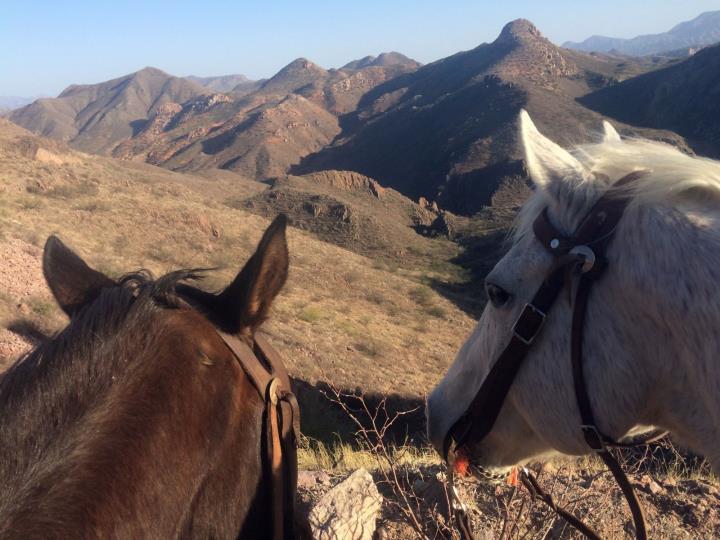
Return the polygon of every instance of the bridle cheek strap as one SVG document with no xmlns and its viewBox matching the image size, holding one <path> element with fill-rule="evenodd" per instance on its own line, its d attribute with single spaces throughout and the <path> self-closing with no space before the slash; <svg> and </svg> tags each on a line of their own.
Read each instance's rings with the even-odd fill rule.
<svg viewBox="0 0 720 540">
<path fill-rule="evenodd" d="M 255 334 L 253 349 L 236 336 L 217 330 L 218 334 L 230 350 L 264 402 L 264 429 L 266 440 L 267 454 L 264 465 L 269 473 L 271 481 L 272 540 L 280 540 L 294 536 L 295 504 L 295 494 L 297 483 L 297 460 L 290 457 L 294 455 L 300 433 L 300 417 L 298 404 L 290 388 L 284 388 L 283 380 L 289 380 L 281 357 L 263 335 Z"/>
<path fill-rule="evenodd" d="M 509 343 L 498 358 L 465 412 L 453 425 L 446 435 L 443 449 L 445 459 L 450 462 L 454 459 L 454 452 L 472 439 L 477 444 L 490 433 L 525 357 L 541 331 L 546 317 L 564 286 L 570 291 L 573 276 L 580 275 L 573 306 L 571 336 L 571 363 L 576 399 L 581 418 L 581 430 L 587 444 L 604 462 L 612 472 L 628 502 L 635 524 L 636 538 L 643 540 L 647 538 L 645 519 L 640 504 L 626 475 L 607 446 L 631 446 L 618 443 L 603 434 L 596 425 L 586 387 L 582 359 L 585 318 L 589 296 L 593 283 L 600 278 L 607 266 L 605 253 L 630 199 L 628 187 L 648 171 L 637 171 L 622 178 L 596 202 L 571 237 L 565 237 L 553 226 L 545 208 L 532 225 L 537 239 L 555 260 L 549 274 L 529 303 L 524 306 L 513 327 Z M 522 469 L 521 476 L 524 483 L 533 487 L 533 492 L 542 494 L 542 500 L 553 501 L 550 497 L 539 490 L 537 483 L 527 477 L 530 473 Z M 578 519 L 568 519 L 569 523 L 590 538 L 600 538 L 587 525 L 578 526 Z M 558 512 L 567 519 L 568 512 Z"/>
</svg>

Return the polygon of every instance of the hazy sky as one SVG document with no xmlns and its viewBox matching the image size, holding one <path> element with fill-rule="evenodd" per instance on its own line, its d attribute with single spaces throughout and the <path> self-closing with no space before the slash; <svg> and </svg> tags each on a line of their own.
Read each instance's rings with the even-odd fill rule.
<svg viewBox="0 0 720 540">
<path fill-rule="evenodd" d="M 219 1 L 132 1 L 0 0 L 0 96 L 17 95 L 56 94 L 71 83 L 97 83 L 152 65 L 175 75 L 210 75 L 242 73 L 254 78 L 268 77 L 295 58 L 304 56 L 324 67 L 337 67 L 355 58 L 394 49 L 425 63 L 494 39 L 506 22 L 521 17 L 532 20 L 552 42 L 579 41 L 593 34 L 623 37 L 662 32 L 705 11 L 720 9 L 719 0 L 491 0 L 367 0 L 359 2 L 311 0 Z"/>
</svg>

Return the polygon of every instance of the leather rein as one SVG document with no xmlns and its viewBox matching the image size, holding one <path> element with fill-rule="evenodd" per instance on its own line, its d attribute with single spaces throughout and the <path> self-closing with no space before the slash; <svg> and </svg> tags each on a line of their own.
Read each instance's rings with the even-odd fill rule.
<svg viewBox="0 0 720 540">
<path fill-rule="evenodd" d="M 259 333 L 255 335 L 252 348 L 236 336 L 217 330 L 218 334 L 225 343 L 249 378 L 265 405 L 263 416 L 263 432 L 265 439 L 261 444 L 261 448 L 265 449 L 264 469 L 271 479 L 272 539 L 277 540 L 293 537 L 295 522 L 295 495 L 297 483 L 297 460 L 290 457 L 296 449 L 300 433 L 300 415 L 297 401 L 290 388 L 285 388 L 285 381 L 289 380 L 281 357 L 264 336 Z"/>
<path fill-rule="evenodd" d="M 458 499 L 452 483 L 452 465 L 456 451 L 471 439 L 476 444 L 489 434 L 500 412 L 507 395 L 525 357 L 540 334 L 549 311 L 565 286 L 571 290 L 573 276 L 579 276 L 574 298 L 571 329 L 571 365 L 576 399 L 581 418 L 580 429 L 589 448 L 600 457 L 612 473 L 623 493 L 632 513 L 637 540 L 647 539 L 647 530 L 642 509 L 631 484 L 618 461 L 610 451 L 610 447 L 641 445 L 660 438 L 656 433 L 651 437 L 627 443 L 620 443 L 607 436 L 597 427 L 587 390 L 583 367 L 583 334 L 588 301 L 592 286 L 602 275 L 607 267 L 606 251 L 630 199 L 627 187 L 648 172 L 636 171 L 622 178 L 596 202 L 571 237 L 564 237 L 550 222 L 546 207 L 533 223 L 535 237 L 555 259 L 550 272 L 529 303 L 525 305 L 513 326 L 510 341 L 500 355 L 464 414 L 453 425 L 446 435 L 443 451 L 449 465 L 449 476 L 456 519 L 463 538 L 473 538 L 465 507 Z M 574 527 L 588 538 L 601 539 L 598 534 L 564 509 L 557 507 L 550 496 L 543 491 L 527 469 L 521 467 L 519 477 L 531 493 L 538 496 Z"/>
</svg>

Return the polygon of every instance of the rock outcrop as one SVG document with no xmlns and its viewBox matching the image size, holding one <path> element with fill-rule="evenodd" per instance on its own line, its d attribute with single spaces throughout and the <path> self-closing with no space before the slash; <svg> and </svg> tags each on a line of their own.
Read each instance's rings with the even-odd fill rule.
<svg viewBox="0 0 720 540">
<path fill-rule="evenodd" d="M 371 475 L 366 469 L 362 468 L 357 470 L 346 479 L 325 494 L 315 505 L 310 512 L 309 521 L 314 540 L 372 540 L 376 527 L 376 523 L 382 502 L 382 497 L 378 491 Z"/>
</svg>

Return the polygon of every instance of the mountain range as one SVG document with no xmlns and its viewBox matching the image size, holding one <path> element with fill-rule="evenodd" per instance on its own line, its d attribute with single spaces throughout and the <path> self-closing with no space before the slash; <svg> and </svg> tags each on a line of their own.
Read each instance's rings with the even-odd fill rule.
<svg viewBox="0 0 720 540">
<path fill-rule="evenodd" d="M 326 69 L 305 58 L 297 58 L 267 80 L 253 81 L 241 75 L 180 78 L 150 67 L 105 83 L 69 87 L 56 98 L 42 99 L 8 114 L 12 121 L 36 133 L 67 141 L 74 149 L 157 165 L 176 171 L 226 171 L 250 180 L 266 181 L 287 175 L 310 175 L 325 170 L 355 171 L 418 202 L 421 197 L 457 214 L 472 215 L 491 204 L 500 188 L 526 176 L 516 137 L 515 120 L 521 107 L 528 110 L 542 131 L 565 146 L 587 141 L 606 117 L 617 118 L 616 126 L 622 133 L 659 139 L 689 150 L 683 137 L 669 129 L 687 135 L 696 150 L 704 151 L 704 134 L 696 134 L 660 116 L 641 121 L 624 115 L 602 101 L 613 92 L 638 93 L 638 83 L 677 69 L 695 72 L 713 66 L 708 54 L 697 54 L 692 64 L 668 57 L 633 58 L 615 54 L 589 53 L 556 47 L 529 21 L 520 19 L 505 25 L 497 39 L 424 66 L 396 51 L 362 58 L 335 69 Z M 699 85 L 693 100 L 700 115 L 707 105 Z"/>
<path fill-rule="evenodd" d="M 684 62 L 651 72 L 603 89 L 580 98 L 582 104 L 603 114 L 630 124 L 671 130 L 685 137 L 696 151 L 720 159 L 720 44 L 702 50 Z"/>
<path fill-rule="evenodd" d="M 711 11 L 702 14 L 692 20 L 680 23 L 667 32 L 649 35 L 643 35 L 628 39 L 599 36 L 593 36 L 579 43 L 569 41 L 563 44 L 563 47 L 589 52 L 615 52 L 623 54 L 637 56 L 650 55 L 680 50 L 694 49 L 720 42 L 720 11 Z"/>
<path fill-rule="evenodd" d="M 576 98 L 635 74 L 645 67 L 627 61 L 618 63 L 614 57 L 594 56 L 558 48 L 545 38 L 531 22 L 520 19 L 507 24 L 495 41 L 438 61 L 386 82 L 364 95 L 355 111 L 341 118 L 342 131 L 333 144 L 304 159 L 294 172 L 308 172 L 326 169 L 346 169 L 360 172 L 413 198 L 425 197 L 454 212 L 471 214 L 488 205 L 502 181 L 525 175 L 516 139 L 515 119 L 522 108 L 527 109 L 543 131 L 565 146 L 581 142 L 600 125 L 602 118 L 577 102 Z"/>
</svg>

